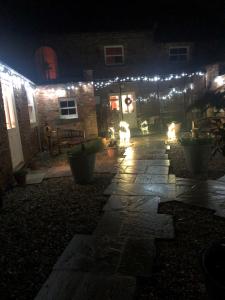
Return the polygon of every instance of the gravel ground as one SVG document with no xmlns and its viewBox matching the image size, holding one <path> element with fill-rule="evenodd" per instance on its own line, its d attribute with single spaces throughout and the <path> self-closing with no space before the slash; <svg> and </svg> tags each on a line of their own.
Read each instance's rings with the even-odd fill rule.
<svg viewBox="0 0 225 300">
<path fill-rule="evenodd" d="M 3 207 L 0 212 L 0 280 L 0 299 L 3 300 L 15 299 L 19 300 L 26 299 L 33 299 L 51 271 L 52 267 L 75 233 L 85 234 L 91 234 L 95 228 L 102 214 L 102 208 L 107 199 L 103 194 L 104 189 L 111 181 L 111 175 L 95 175 L 95 182 L 90 185 L 76 185 L 71 177 L 44 180 L 41 184 L 22 187 L 17 187 L 5 194 L 3 201 Z"/>
<path fill-rule="evenodd" d="M 171 147 L 170 151 L 168 152 L 169 156 L 169 158 L 171 161 L 170 173 L 174 174 L 178 177 L 187 178 L 191 178 L 192 176 L 186 167 L 182 146 L 176 143 L 170 145 Z M 208 176 L 203 176 L 199 179 L 217 179 L 225 174 L 225 157 L 220 154 L 218 154 L 210 161 L 208 169 Z"/>
<path fill-rule="evenodd" d="M 204 278 L 201 266 L 201 253 L 213 240 L 225 237 L 225 219 L 214 216 L 211 210 L 203 209 L 174 201 L 160 204 L 159 213 L 170 214 L 174 217 L 176 239 L 172 240 L 159 240 L 156 242 L 157 250 L 157 258 L 152 277 L 148 279 L 140 278 L 138 286 L 139 288 L 136 300 L 179 300 L 204 300 L 208 299 L 204 282 Z"/>
</svg>

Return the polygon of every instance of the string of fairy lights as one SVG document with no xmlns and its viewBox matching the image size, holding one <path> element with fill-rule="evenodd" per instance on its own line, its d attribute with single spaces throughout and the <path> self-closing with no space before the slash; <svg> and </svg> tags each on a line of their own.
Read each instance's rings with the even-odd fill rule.
<svg viewBox="0 0 225 300">
<path fill-rule="evenodd" d="M 165 76 L 161 76 L 157 75 L 153 76 L 147 76 L 127 77 L 116 77 L 116 78 L 103 81 L 99 81 L 94 83 L 94 86 L 96 90 L 107 87 L 116 83 L 131 82 L 165 82 L 173 80 L 175 80 L 183 78 L 191 78 L 195 76 L 201 77 L 205 75 L 203 72 L 194 72 L 189 74 L 187 73 L 176 74 L 172 74 Z"/>
<path fill-rule="evenodd" d="M 203 77 L 205 74 L 199 71 L 200 72 L 193 72 L 189 74 L 184 72 L 180 74 L 173 74 L 162 76 L 157 75 L 153 76 L 119 77 L 112 79 L 102 81 L 88 82 L 68 83 L 65 85 L 59 85 L 53 88 L 50 84 L 49 88 L 45 87 L 45 91 L 50 94 L 55 93 L 59 96 L 63 96 L 66 90 L 72 90 L 77 91 L 81 88 L 85 90 L 87 88 L 94 87 L 96 91 L 101 89 L 112 85 L 118 83 L 128 83 L 143 82 L 148 83 L 167 82 L 173 80 L 178 80 L 184 78 Z M 34 88 L 35 84 L 31 81 L 8 66 L 0 62 L 0 78 L 12 82 L 15 87 L 20 88 L 21 85 L 28 86 Z M 167 100 L 171 99 L 175 95 L 179 95 L 187 93 L 188 90 L 193 90 L 194 88 L 193 82 L 183 89 L 179 90 L 175 88 L 170 89 L 168 93 L 163 95 L 155 93 L 151 93 L 146 97 L 137 97 L 136 102 L 147 102 L 152 100 L 152 98 L 156 98 L 162 100 Z M 38 92 L 39 88 L 36 89 Z"/>
</svg>

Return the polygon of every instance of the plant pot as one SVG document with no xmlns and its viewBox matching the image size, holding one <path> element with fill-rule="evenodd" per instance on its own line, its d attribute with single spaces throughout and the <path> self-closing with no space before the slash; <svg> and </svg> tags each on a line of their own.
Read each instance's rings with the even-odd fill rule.
<svg viewBox="0 0 225 300">
<path fill-rule="evenodd" d="M 116 158 L 118 156 L 119 152 L 118 148 L 116 147 L 108 147 L 107 149 L 107 153 L 110 158 Z"/>
<path fill-rule="evenodd" d="M 93 180 L 93 176 L 94 172 L 96 155 L 97 154 L 93 153 L 91 154 L 81 154 L 74 156 L 69 156 L 69 161 L 71 169 L 75 182 L 81 184 L 85 184 L 89 183 Z"/>
<path fill-rule="evenodd" d="M 211 153 L 211 144 L 206 144 L 208 145 L 183 145 L 184 154 L 187 168 L 193 174 L 200 174 L 207 173 L 208 169 L 208 164 L 210 159 Z"/>
<path fill-rule="evenodd" d="M 206 286 L 207 291 L 210 298 L 211 299 L 220 300 L 224 300 L 225 298 L 225 239 L 220 239 L 222 240 L 215 241 L 203 252 L 202 259 L 202 266 L 204 274 Z"/>
<path fill-rule="evenodd" d="M 14 174 L 15 179 L 18 185 L 21 186 L 25 186 L 26 184 L 26 174 Z"/>
</svg>

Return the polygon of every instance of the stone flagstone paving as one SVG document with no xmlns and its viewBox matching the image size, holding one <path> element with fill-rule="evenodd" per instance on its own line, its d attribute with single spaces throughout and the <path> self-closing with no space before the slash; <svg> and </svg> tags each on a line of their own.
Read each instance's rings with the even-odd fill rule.
<svg viewBox="0 0 225 300">
<path fill-rule="evenodd" d="M 52 299 L 59 300 L 64 299 L 85 300 L 89 299 L 106 300 L 135 299 L 136 276 L 151 276 L 156 254 L 155 239 L 173 239 L 175 236 L 172 216 L 158 213 L 158 206 L 160 202 L 175 200 L 189 204 L 214 209 L 216 214 L 225 217 L 225 181 L 224 177 L 217 181 L 207 181 L 203 182 L 191 179 L 176 178 L 174 174 L 169 174 L 170 161 L 166 152 L 168 148 L 162 140 L 153 140 L 145 138 L 145 144 L 135 143 L 126 152 L 126 157 L 120 160 L 109 172 L 116 174 L 104 193 L 110 196 L 103 209 L 104 213 L 101 219 L 92 235 L 75 235 L 55 265 L 51 274 L 35 299 L 39 300 Z"/>
</svg>

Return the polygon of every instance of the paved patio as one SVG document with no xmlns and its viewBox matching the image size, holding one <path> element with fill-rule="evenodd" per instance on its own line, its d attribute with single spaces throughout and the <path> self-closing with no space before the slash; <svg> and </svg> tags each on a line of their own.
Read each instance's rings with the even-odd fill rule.
<svg viewBox="0 0 225 300">
<path fill-rule="evenodd" d="M 211 180 L 202 182 L 196 180 L 177 178 L 169 172 L 170 163 L 167 152 L 169 150 L 162 139 L 151 139 L 146 137 L 143 144 L 143 139 L 136 139 L 131 147 L 127 149 L 125 158 L 119 160 L 111 171 L 117 173 L 104 193 L 110 196 L 108 201 L 104 208 L 104 213 L 101 220 L 92 235 L 75 235 L 70 243 L 54 266 L 52 272 L 35 299 L 77 299 L 81 300 L 88 299 L 99 300 L 112 299 L 134 299 L 137 276 L 151 276 L 156 254 L 155 239 L 173 239 L 175 236 L 172 216 L 158 213 L 158 203 L 174 200 L 213 209 L 217 215 L 225 217 L 225 195 L 224 178 L 215 181 Z"/>
</svg>

